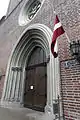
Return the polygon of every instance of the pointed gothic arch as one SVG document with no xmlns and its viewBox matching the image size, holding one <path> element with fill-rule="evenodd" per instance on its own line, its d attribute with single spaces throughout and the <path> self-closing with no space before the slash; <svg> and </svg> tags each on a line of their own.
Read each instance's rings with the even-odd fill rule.
<svg viewBox="0 0 80 120">
<path fill-rule="evenodd" d="M 55 72 L 54 65 L 55 61 L 53 56 L 52 56 L 50 48 L 51 44 L 52 36 L 52 31 L 46 26 L 42 24 L 36 24 L 29 26 L 22 34 L 18 40 L 12 51 L 8 64 L 6 75 L 4 87 L 3 93 L 1 101 L 1 104 L 9 107 L 10 106 L 19 106 L 23 105 L 24 87 L 25 75 L 25 71 L 26 61 L 27 61 L 30 54 L 35 47 L 36 46 L 40 47 L 45 51 L 46 57 L 46 61 L 50 56 L 50 60 L 47 64 L 47 101 L 46 106 L 49 106 L 50 110 L 53 111 L 52 109 L 53 107 L 53 100 L 51 99 L 55 98 L 55 93 L 56 91 L 54 89 L 55 84 L 54 80 Z"/>
</svg>

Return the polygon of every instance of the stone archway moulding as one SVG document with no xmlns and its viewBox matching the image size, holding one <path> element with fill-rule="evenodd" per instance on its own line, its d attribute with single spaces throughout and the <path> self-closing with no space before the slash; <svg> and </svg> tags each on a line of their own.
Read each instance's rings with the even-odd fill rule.
<svg viewBox="0 0 80 120">
<path fill-rule="evenodd" d="M 50 49 L 52 37 L 52 31 L 46 26 L 42 24 L 35 24 L 31 25 L 27 28 L 26 29 L 19 38 L 13 49 L 10 57 L 9 60 L 7 68 L 5 81 L 4 86 L 1 102 L 1 105 L 9 107 L 15 106 L 20 107 L 23 105 L 24 88 L 25 74 L 25 68 L 27 61 L 28 57 L 35 46 L 39 46 L 44 50 L 46 54 L 46 58 L 48 58 L 50 55 L 50 60 L 47 64 L 47 102 L 45 107 L 45 111 L 48 111 L 53 113 L 53 99 L 56 99 L 57 95 L 57 82 L 55 80 L 56 76 L 58 80 L 59 73 L 57 71 L 56 73 L 58 66 L 58 62 L 57 64 L 58 59 L 54 59 L 53 55 L 52 54 Z M 56 70 L 55 68 L 56 65 Z"/>
</svg>

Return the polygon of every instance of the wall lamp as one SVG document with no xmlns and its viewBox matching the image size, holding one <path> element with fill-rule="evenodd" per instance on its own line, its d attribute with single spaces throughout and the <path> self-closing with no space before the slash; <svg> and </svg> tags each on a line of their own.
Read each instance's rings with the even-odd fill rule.
<svg viewBox="0 0 80 120">
<path fill-rule="evenodd" d="M 72 41 L 70 44 L 70 48 L 72 56 L 74 56 L 74 58 L 78 60 L 79 64 L 80 62 L 80 41 L 78 40 L 76 41 Z"/>
</svg>

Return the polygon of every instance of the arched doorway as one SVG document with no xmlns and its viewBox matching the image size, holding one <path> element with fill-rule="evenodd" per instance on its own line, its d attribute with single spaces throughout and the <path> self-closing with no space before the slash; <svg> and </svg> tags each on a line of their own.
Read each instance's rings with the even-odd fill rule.
<svg viewBox="0 0 80 120">
<path fill-rule="evenodd" d="M 34 48 L 30 55 L 28 59 L 28 62 L 26 68 L 26 76 L 25 83 L 24 98 L 24 105 L 25 107 L 29 107 L 29 108 L 41 111 L 44 111 L 44 108 L 46 104 L 47 96 L 47 66 L 46 59 L 46 55 L 43 49 L 42 48 L 37 46 L 37 47 Z"/>
<path fill-rule="evenodd" d="M 57 80 L 57 75 L 56 75 L 57 71 L 55 71 L 54 64 L 57 63 L 57 59 L 54 60 L 54 58 L 51 52 L 51 47 L 50 49 L 52 38 L 52 31 L 46 26 L 42 24 L 36 24 L 29 26 L 22 34 L 15 45 L 12 51 L 11 55 L 9 59 L 8 65 L 7 67 L 5 80 L 3 92 L 1 102 L 2 105 L 5 106 L 9 107 L 10 106 L 19 107 L 23 107 L 24 105 L 24 97 L 25 81 L 25 75 L 27 78 L 28 73 L 26 68 L 30 67 L 29 65 L 30 63 L 28 62 L 34 60 L 30 57 L 34 55 L 34 53 L 37 54 L 36 49 L 37 51 L 36 47 L 39 47 L 37 48 L 42 50 L 46 57 L 42 57 L 44 58 L 44 60 L 48 61 L 47 64 L 46 66 L 46 64 L 43 66 L 36 67 L 36 69 L 40 69 L 38 71 L 41 69 L 46 69 L 44 73 L 44 74 L 47 73 L 47 77 L 45 76 L 47 80 L 44 85 L 45 85 L 45 89 L 48 90 L 44 93 L 46 97 L 45 98 L 42 102 L 38 104 L 34 103 L 34 104 L 32 107 L 35 105 L 36 105 L 36 109 L 38 108 L 37 106 L 39 105 L 39 109 L 41 104 L 42 104 L 42 109 L 44 109 L 44 104 L 46 103 L 45 107 L 45 111 L 48 111 L 53 113 L 53 101 L 56 97 L 56 81 L 54 80 L 56 76 L 56 78 Z M 35 87 L 32 85 L 31 84 L 29 88 L 33 89 Z M 42 66 L 44 62 L 42 60 Z M 46 83 L 47 85 L 47 89 L 46 88 Z M 41 58 L 40 55 L 39 58 Z M 45 93 L 46 93 L 48 94 L 46 95 Z M 49 62 L 48 60 L 49 57 Z M 42 70 L 41 71 L 43 74 Z M 33 58 L 35 58 L 34 56 Z M 39 72 L 37 73 L 39 74 Z M 27 95 L 26 96 L 27 98 Z M 28 103 L 28 100 L 27 101 Z M 38 101 L 39 103 L 39 100 Z"/>
</svg>

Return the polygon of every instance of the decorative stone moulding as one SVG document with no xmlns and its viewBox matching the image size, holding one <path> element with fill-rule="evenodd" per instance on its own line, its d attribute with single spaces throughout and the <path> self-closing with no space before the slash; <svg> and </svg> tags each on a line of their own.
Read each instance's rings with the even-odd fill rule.
<svg viewBox="0 0 80 120">
<path fill-rule="evenodd" d="M 20 13 L 19 17 L 18 22 L 20 26 L 24 26 L 28 23 L 33 19 L 40 9 L 42 5 L 43 1 L 42 3 L 40 0 L 29 0 L 25 3 L 27 4 L 24 4 L 20 12 Z"/>
</svg>

